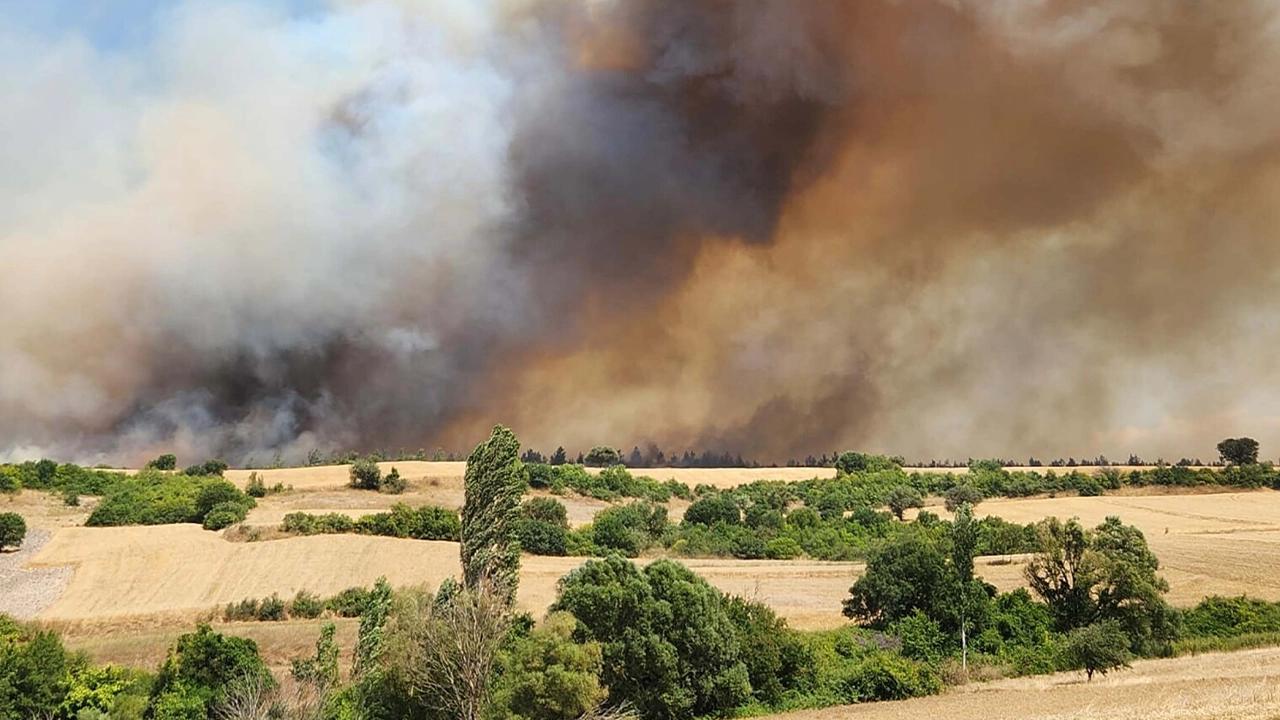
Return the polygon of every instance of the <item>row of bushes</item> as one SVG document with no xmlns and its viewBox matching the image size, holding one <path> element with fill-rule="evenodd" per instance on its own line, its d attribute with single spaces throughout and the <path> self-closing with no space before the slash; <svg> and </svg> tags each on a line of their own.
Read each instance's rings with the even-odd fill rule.
<svg viewBox="0 0 1280 720">
<path fill-rule="evenodd" d="M 368 607 L 372 593 L 368 588 L 354 586 L 328 598 L 323 598 L 306 590 L 300 590 L 292 599 L 285 601 L 276 594 L 260 599 L 246 598 L 238 602 L 229 603 L 224 609 L 222 617 L 226 621 L 282 621 L 288 619 L 313 619 L 328 614 L 338 617 L 360 617 Z"/>
<path fill-rule="evenodd" d="M 657 502 L 667 502 L 673 497 L 692 500 L 692 492 L 687 485 L 674 480 L 660 481 L 650 477 L 633 475 L 625 467 L 618 465 L 607 467 L 594 474 L 589 472 L 582 465 L 574 464 L 555 465 L 540 463 L 526 463 L 525 468 L 529 486 L 535 489 L 544 489 L 556 494 L 563 494 L 571 491 L 581 495 L 611 502 L 620 498 L 639 498 Z"/>
<path fill-rule="evenodd" d="M 61 465 L 46 459 L 13 464 L 0 464 L 0 493 L 14 493 L 23 488 L 57 492 L 67 495 L 103 495 L 128 476 L 117 470 L 87 468 L 69 463 Z"/>
<path fill-rule="evenodd" d="M 301 512 L 289 513 L 284 517 L 281 530 L 287 533 L 304 535 L 354 533 L 426 540 L 458 541 L 461 527 L 460 519 L 456 511 L 434 506 L 427 505 L 414 509 L 403 503 L 397 503 L 387 512 L 371 514 L 355 519 L 343 514 L 331 513 L 318 515 Z"/>
<path fill-rule="evenodd" d="M 249 509 L 255 506 L 255 501 L 233 484 L 220 478 L 174 475 L 153 470 L 145 470 L 132 477 L 122 479 L 109 488 L 102 500 L 85 522 L 90 526 L 150 525 L 173 523 L 200 523 L 205 529 L 218 530 L 244 520 Z"/>
</svg>

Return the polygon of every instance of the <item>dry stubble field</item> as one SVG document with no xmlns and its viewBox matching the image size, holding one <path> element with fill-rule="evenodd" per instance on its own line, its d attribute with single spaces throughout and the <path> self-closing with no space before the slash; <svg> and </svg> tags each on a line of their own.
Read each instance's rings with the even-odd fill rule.
<svg viewBox="0 0 1280 720">
<path fill-rule="evenodd" d="M 72 568 L 35 618 L 63 629 L 70 643 L 105 661 L 154 666 L 170 641 L 196 618 L 227 602 L 277 593 L 286 597 L 301 589 L 327 594 L 386 575 L 394 585 L 435 585 L 458 568 L 455 544 L 352 535 L 293 538 L 253 543 L 232 542 L 192 525 L 118 528 L 78 528 L 89 508 L 63 508 L 53 497 L 25 492 L 11 505 L 51 537 L 28 561 L 28 569 Z M 1127 495 L 987 501 L 978 511 L 1023 523 L 1049 516 L 1079 517 L 1089 525 L 1115 514 L 1143 529 L 1161 561 L 1174 604 L 1191 604 L 1208 594 L 1247 594 L 1280 600 L 1280 492 L 1260 492 L 1183 495 Z M 952 698 L 980 691 L 988 699 L 1012 698 L 1008 717 L 1114 717 L 1089 710 L 1114 706 L 1112 695 L 1127 697 L 1134 708 L 1144 707 L 1142 697 L 1163 697 L 1185 685 L 1189 693 L 1198 664 L 1177 660 L 1148 666 L 1086 687 L 1069 678 L 1002 681 L 901 705 L 912 716 L 947 711 Z M 840 604 L 861 567 L 857 562 L 687 560 L 687 564 L 722 590 L 766 601 L 798 628 L 817 628 L 841 625 Z M 394 464 L 410 482 L 410 492 L 397 497 L 346 489 L 345 466 L 259 471 L 268 484 L 293 485 L 293 492 L 265 498 L 247 519 L 250 524 L 273 525 L 291 511 L 364 513 L 382 510 L 394 503 L 461 505 L 462 463 L 404 462 Z M 234 624 L 223 628 L 258 640 L 270 662 L 281 665 L 303 652 L 316 637 L 315 621 Z M 523 607 L 538 614 L 554 599 L 556 581 L 583 560 L 574 558 L 525 557 L 519 601 Z M 814 468 L 662 470 L 653 475 L 726 487 L 757 479 L 813 477 Z M 1229 705 L 1257 691 L 1257 674 L 1243 673 L 1241 683 L 1217 681 L 1194 694 L 1178 701 L 1187 708 Z M 1023 558 L 981 558 L 978 572 L 1003 590 L 1020 585 Z M 1085 694 L 1090 700 L 1070 704 L 1085 714 L 1055 715 L 1052 702 L 1027 705 L 1026 697 L 1054 697 L 1056 693 Z M 565 497 L 573 523 L 586 522 L 605 503 Z M 1280 654 L 1233 654 L 1214 661 L 1224 667 L 1253 658 L 1280 660 Z M 243 486 L 248 471 L 229 471 L 228 478 Z M 894 705 L 859 708 L 858 713 L 889 712 Z M 340 622 L 340 636 L 354 634 L 353 622 Z M 1215 717 L 1198 711 L 1177 717 Z"/>
</svg>

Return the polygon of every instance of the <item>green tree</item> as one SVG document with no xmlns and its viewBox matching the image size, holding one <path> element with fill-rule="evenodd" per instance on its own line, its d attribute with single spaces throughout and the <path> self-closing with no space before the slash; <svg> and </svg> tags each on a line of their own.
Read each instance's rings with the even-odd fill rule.
<svg viewBox="0 0 1280 720">
<path fill-rule="evenodd" d="M 966 504 L 973 506 L 978 505 L 984 498 L 981 491 L 971 485 L 965 484 L 961 484 L 952 487 L 944 493 L 944 504 L 947 510 L 954 513 L 959 506 Z"/>
<path fill-rule="evenodd" d="M 477 446 L 468 459 L 464 479 L 465 498 L 461 521 L 461 557 L 465 585 L 473 590 L 478 589 L 483 581 L 491 584 L 495 592 L 513 603 L 518 582 L 519 556 L 520 546 L 514 535 L 518 505 L 525 488 L 524 473 L 519 457 L 519 442 L 510 429 L 496 425 L 489 438 Z"/>
<path fill-rule="evenodd" d="M 607 467 L 623 463 L 620 451 L 615 448 L 607 446 L 596 446 L 589 451 L 583 460 L 583 464 L 592 467 Z"/>
<path fill-rule="evenodd" d="M 683 517 L 684 522 L 709 526 L 721 522 L 728 524 L 738 524 L 742 522 L 741 512 L 733 497 L 728 493 L 713 493 L 694 502 L 687 508 Z"/>
<path fill-rule="evenodd" d="M 0 513 L 0 553 L 7 548 L 16 548 L 21 546 L 27 531 L 27 526 L 23 517 L 16 513 Z"/>
<path fill-rule="evenodd" d="M 1091 681 L 1095 672 L 1105 675 L 1112 669 L 1129 667 L 1129 643 L 1123 626 L 1115 620 L 1108 620 L 1074 629 L 1068 634 L 1063 653 L 1068 663 L 1085 671 L 1088 680 Z"/>
<path fill-rule="evenodd" d="M 270 685 L 270 674 L 258 653 L 256 643 L 249 639 L 222 635 L 213 631 L 208 624 L 201 624 L 195 633 L 182 634 L 170 650 L 153 683 L 145 718 L 182 717 L 175 708 L 200 707 L 207 715 L 224 699 L 227 688 L 235 681 L 250 678 L 259 678 Z"/>
<path fill-rule="evenodd" d="M 1162 597 L 1168 589 L 1168 583 L 1157 574 L 1159 564 L 1138 528 L 1125 525 L 1116 517 L 1109 517 L 1092 531 L 1086 530 L 1075 520 L 1064 523 L 1054 518 L 1042 521 L 1037 527 L 1040 550 L 1027 566 L 1025 572 L 1030 588 L 1047 603 L 1059 630 L 1066 631 L 1108 620 L 1115 620 L 1125 629 L 1133 650 L 1143 654 L 1157 652 L 1167 647 L 1175 635 L 1174 614 Z"/>
<path fill-rule="evenodd" d="M 322 628 L 316 643 L 314 656 L 307 658 L 293 660 L 291 664 L 291 674 L 294 680 L 301 685 L 311 688 L 318 697 L 323 698 L 336 686 L 339 680 L 338 660 L 339 656 L 339 649 L 335 641 L 336 626 L 332 623 L 326 623 Z"/>
<path fill-rule="evenodd" d="M 551 614 L 526 637 L 516 639 L 500 652 L 498 662 L 499 673 L 495 684 L 492 717 L 496 720 L 576 720 L 602 703 L 608 694 L 599 679 L 602 668 L 602 649 L 598 642 L 577 643 L 572 637 L 576 622 L 572 615 L 562 612 Z"/>
<path fill-rule="evenodd" d="M 6 467 L 0 467 L 0 494 L 9 495 L 11 499 L 19 493 L 22 488 L 22 484 L 16 472 L 10 472 L 10 468 Z"/>
<path fill-rule="evenodd" d="M 146 467 L 158 470 L 171 471 L 177 468 L 177 457 L 173 454 L 163 454 L 146 464 Z"/>
<path fill-rule="evenodd" d="M 362 458 L 353 462 L 349 469 L 349 485 L 354 488 L 373 490 L 378 490 L 381 482 L 381 471 L 378 465 L 372 459 Z"/>
<path fill-rule="evenodd" d="M 840 454 L 834 464 L 838 474 L 851 474 L 859 472 L 874 472 L 899 468 L 900 464 L 885 456 L 847 451 Z"/>
<path fill-rule="evenodd" d="M 955 592 L 954 607 L 958 615 L 960 640 L 962 653 L 962 669 L 967 671 L 968 644 L 970 630 L 974 619 L 986 605 L 989 597 L 984 583 L 974 578 L 974 561 L 980 536 L 980 529 L 973 517 L 972 507 L 965 502 L 955 509 L 955 517 L 951 526 L 951 568 L 956 580 L 951 586 Z"/>
<path fill-rule="evenodd" d="M 910 508 L 923 508 L 923 497 L 919 491 L 909 486 L 900 485 L 891 489 L 886 496 L 886 503 L 891 511 L 899 520 L 903 520 L 905 511 Z"/>
<path fill-rule="evenodd" d="M 871 552 L 865 572 L 850 589 L 851 596 L 844 601 L 844 615 L 874 627 L 883 627 L 908 617 L 918 610 L 943 625 L 953 628 L 955 615 L 952 600 L 955 596 L 955 574 L 948 564 L 948 557 L 942 543 L 922 532 L 912 530 L 891 538 Z"/>
<path fill-rule="evenodd" d="M 549 465 L 562 465 L 567 462 L 566 451 L 561 445 L 551 456 L 549 460 Z"/>
<path fill-rule="evenodd" d="M 744 662 L 739 633 L 726 610 L 721 594 L 686 568 L 670 560 L 659 560 L 641 569 L 619 556 L 590 561 L 562 578 L 559 598 L 552 609 L 570 611 L 579 621 L 583 639 L 602 643 L 604 664 L 602 678 L 614 704 L 628 703 L 648 720 L 673 720 L 692 716 L 722 714 L 744 703 L 752 694 L 748 668 Z"/>
<path fill-rule="evenodd" d="M 1246 437 L 1228 438 L 1218 443 L 1217 448 L 1223 461 L 1235 465 L 1252 465 L 1257 463 L 1259 444 L 1255 439 Z"/>
</svg>

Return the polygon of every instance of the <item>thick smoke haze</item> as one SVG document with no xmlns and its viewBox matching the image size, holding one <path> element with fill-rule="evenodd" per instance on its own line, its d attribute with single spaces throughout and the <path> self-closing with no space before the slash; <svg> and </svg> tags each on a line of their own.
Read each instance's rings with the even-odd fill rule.
<svg viewBox="0 0 1280 720">
<path fill-rule="evenodd" d="M 0 456 L 133 462 L 170 449 L 187 458 L 299 458 L 312 448 L 468 448 L 495 422 L 508 423 L 535 448 L 654 441 L 666 448 L 713 448 L 768 461 L 849 447 L 926 457 L 1005 455 L 1211 456 L 1217 439 L 1245 433 L 1280 446 L 1280 322 L 1280 14 L 1270 2 L 901 1 L 336 1 L 304 11 L 213 1 L 164 5 L 141 42 L 105 45 L 77 30 L 35 32 L 14 18 L 0 22 Z"/>
</svg>

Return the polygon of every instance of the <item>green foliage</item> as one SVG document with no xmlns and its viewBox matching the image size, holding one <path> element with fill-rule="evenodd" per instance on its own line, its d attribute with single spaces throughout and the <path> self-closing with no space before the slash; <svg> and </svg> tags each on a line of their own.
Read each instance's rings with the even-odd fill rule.
<svg viewBox="0 0 1280 720">
<path fill-rule="evenodd" d="M 901 652 L 904 657 L 934 665 L 939 664 L 944 657 L 948 655 L 953 645 L 936 621 L 932 619 L 920 610 L 916 610 L 910 615 L 888 626 L 888 633 L 899 638 L 901 642 Z"/>
<path fill-rule="evenodd" d="M 0 466 L 0 494 L 13 496 L 18 494 L 22 488 L 22 483 L 20 478 L 18 472 L 10 467 Z"/>
<path fill-rule="evenodd" d="M 1215 595 L 1206 598 L 1193 608 L 1183 611 L 1181 619 L 1182 637 L 1213 637 L 1224 638 L 1252 634 L 1275 633 L 1280 632 L 1280 603 L 1269 602 L 1244 596 L 1224 597 Z"/>
<path fill-rule="evenodd" d="M 321 693 L 337 684 L 340 678 L 338 665 L 339 649 L 335 641 L 336 627 L 333 623 L 326 623 L 322 628 L 316 643 L 314 655 L 309 658 L 293 660 L 291 664 L 291 675 L 296 682 L 319 689 Z"/>
<path fill-rule="evenodd" d="M 1122 524 L 1118 518 L 1110 517 L 1090 532 L 1074 520 L 1064 523 L 1053 517 L 1038 524 L 1041 549 L 1025 570 L 1031 589 L 1047 602 L 1059 630 L 1066 631 L 1109 620 L 1119 622 L 1129 639 L 1131 650 L 1140 655 L 1167 652 L 1176 633 L 1176 617 L 1162 597 L 1168 589 L 1167 582 L 1157 575 L 1159 564 L 1138 528 Z"/>
<path fill-rule="evenodd" d="M 942 542 L 921 532 L 909 532 L 896 536 L 873 551 L 868 561 L 866 571 L 850 589 L 851 597 L 844 601 L 844 615 L 874 627 L 884 627 L 908 617 L 919 611 L 936 620 L 955 617 L 950 600 L 957 581 L 947 564 L 947 549 Z"/>
<path fill-rule="evenodd" d="M 133 478 L 124 479 L 114 484 L 85 523 L 90 526 L 148 525 L 172 523 L 203 523 L 216 507 L 221 512 L 212 524 L 224 521 L 228 510 L 239 516 L 232 522 L 241 521 L 248 509 L 254 506 L 254 500 L 225 480 L 143 471 Z M 231 505 L 237 506 L 238 510 L 231 511 Z"/>
<path fill-rule="evenodd" d="M 371 603 L 371 591 L 367 588 L 356 586 L 344 590 L 325 601 L 326 608 L 338 616 L 348 618 L 362 616 Z"/>
<path fill-rule="evenodd" d="M 803 554 L 803 549 L 795 539 L 791 537 L 777 537 L 768 541 L 765 546 L 765 556 L 770 559 L 783 560 L 793 559 Z"/>
<path fill-rule="evenodd" d="M 741 657 L 746 666 L 754 701 L 771 706 L 781 703 L 789 692 L 806 691 L 811 690 L 815 682 L 812 653 L 800 634 L 792 630 L 767 605 L 732 596 L 722 598 L 724 609 L 736 629 Z"/>
<path fill-rule="evenodd" d="M 286 617 L 286 603 L 274 593 L 263 600 L 258 604 L 257 619 L 261 621 L 283 621 Z"/>
<path fill-rule="evenodd" d="M 603 644 L 603 679 L 610 692 L 610 703 L 631 703 L 644 718 L 653 720 L 725 713 L 747 701 L 752 689 L 740 639 L 721 594 L 686 568 L 668 560 L 658 560 L 641 570 L 618 555 L 584 564 L 561 580 L 560 596 L 552 610 L 568 610 L 580 622 L 581 638 Z"/>
<path fill-rule="evenodd" d="M 325 602 L 317 595 L 306 590 L 300 590 L 289 603 L 288 610 L 289 616 L 295 618 L 317 618 L 325 611 Z"/>
<path fill-rule="evenodd" d="M 944 493 L 944 505 L 948 511 L 953 512 L 962 505 L 967 504 L 974 507 L 984 499 L 982 492 L 971 485 L 964 484 L 954 486 Z"/>
<path fill-rule="evenodd" d="M 37 717 L 55 712 L 64 700 L 68 689 L 68 674 L 82 664 L 83 660 L 68 653 L 57 636 L 49 632 L 39 631 L 18 625 L 6 616 L 0 615 L 0 718 L 22 718 Z"/>
<path fill-rule="evenodd" d="M 171 454 L 162 454 L 153 460 L 147 463 L 146 468 L 164 471 L 171 471 L 176 469 L 177 465 L 177 459 L 175 455 Z"/>
<path fill-rule="evenodd" d="M 401 494 L 407 489 L 407 482 L 402 478 L 397 469 L 393 467 L 387 475 L 381 478 L 378 488 L 380 492 L 390 494 Z"/>
<path fill-rule="evenodd" d="M 212 507 L 204 517 L 202 527 L 207 530 L 220 530 L 244 520 L 247 514 L 247 508 L 243 503 L 234 501 L 223 501 Z"/>
<path fill-rule="evenodd" d="M 842 698 L 846 703 L 904 699 L 934 694 L 942 689 L 941 679 L 936 672 L 921 664 L 888 652 L 875 652 L 869 654 L 841 677 L 839 682 Z"/>
<path fill-rule="evenodd" d="M 245 490 L 246 494 L 255 498 L 262 498 L 269 494 L 261 475 L 255 471 L 250 473 Z"/>
<path fill-rule="evenodd" d="M 381 482 L 381 471 L 376 462 L 370 459 L 359 459 L 352 463 L 349 469 L 349 485 L 354 488 L 361 489 L 378 490 Z"/>
<path fill-rule="evenodd" d="M 592 539 L 595 546 L 604 551 L 617 551 L 633 558 L 654 544 L 662 535 L 668 524 L 665 507 L 641 501 L 622 506 L 612 506 L 598 513 L 592 523 Z"/>
<path fill-rule="evenodd" d="M 894 460 L 885 456 L 846 451 L 840 454 L 834 464 L 838 474 L 849 474 L 896 469 L 900 468 L 900 464 Z"/>
<path fill-rule="evenodd" d="M 214 476 L 221 477 L 228 467 L 227 463 L 221 460 L 215 459 L 204 463 L 190 466 L 184 469 L 182 474 L 190 476 Z"/>
<path fill-rule="evenodd" d="M 1129 639 L 1123 626 L 1117 620 L 1105 620 L 1097 623 L 1074 629 L 1068 634 L 1063 652 L 1064 661 L 1070 667 L 1083 669 L 1091 682 L 1095 671 L 1104 675 L 1112 669 L 1129 667 Z"/>
<path fill-rule="evenodd" d="M 348 516 L 336 513 L 313 515 L 302 512 L 289 513 L 283 519 L 281 530 L 285 532 L 305 535 L 354 533 L 426 540 L 456 541 L 459 537 L 461 524 L 457 513 L 448 509 L 428 505 L 415 509 L 398 502 L 389 512 L 369 514 L 354 520 Z"/>
<path fill-rule="evenodd" d="M 533 498 L 524 502 L 520 507 L 520 515 L 515 524 L 514 530 L 515 536 L 523 551 L 538 555 L 559 556 L 567 555 L 568 549 L 568 528 L 567 511 L 563 504 L 552 498 Z"/>
<path fill-rule="evenodd" d="M 58 709 L 59 717 L 80 719 L 89 717 L 112 718 L 139 717 L 146 701 L 150 678 L 138 671 L 111 666 L 93 666 L 86 664 L 76 664 L 68 676 L 66 694 Z"/>
<path fill-rule="evenodd" d="M 464 479 L 465 497 L 461 520 L 461 554 L 464 582 L 468 588 L 475 589 L 485 580 L 510 601 L 514 600 L 517 585 L 520 547 L 514 535 L 518 504 L 525 488 L 524 472 L 519 456 L 519 442 L 510 430 L 501 426 L 495 426 L 489 438 L 477 446 L 468 459 Z"/>
<path fill-rule="evenodd" d="M 1259 444 L 1255 439 L 1246 437 L 1228 438 L 1218 443 L 1217 448 L 1223 461 L 1235 465 L 1252 465 L 1257 463 Z"/>
<path fill-rule="evenodd" d="M 592 467 L 605 467 L 622 464 L 622 457 L 620 451 L 615 448 L 607 446 L 595 446 L 586 455 L 582 462 L 586 465 Z"/>
<path fill-rule="evenodd" d="M 899 520 L 903 520 L 906 509 L 923 507 L 923 498 L 919 490 L 905 485 L 900 485 L 892 489 L 886 496 L 885 501 L 891 511 Z"/>
<path fill-rule="evenodd" d="M 741 515 L 738 505 L 730 495 L 717 493 L 702 498 L 691 504 L 684 514 L 684 522 L 705 525 L 713 525 L 717 523 L 737 524 L 742 521 Z"/>
<path fill-rule="evenodd" d="M 498 660 L 498 675 L 493 692 L 493 720 L 576 720 L 599 705 L 608 694 L 601 684 L 602 658 L 601 644 L 594 642 L 576 643 L 572 637 L 576 622 L 572 615 L 563 612 L 550 614 L 540 626 L 524 637 L 515 638 L 500 654 Z"/>
<path fill-rule="evenodd" d="M 10 548 L 16 548 L 20 547 L 25 538 L 27 531 L 27 526 L 23 517 L 16 513 L 0 513 L 0 552 Z"/>
<path fill-rule="evenodd" d="M 205 717 L 225 696 L 226 689 L 232 681 L 255 676 L 268 684 L 274 683 L 268 670 L 258 654 L 257 647 L 252 640 L 222 635 L 213 631 L 208 625 L 202 623 L 195 632 L 182 635 L 170 650 L 153 683 L 146 713 L 147 717 Z M 193 716 L 189 714 L 198 708 L 201 714 Z"/>
</svg>

